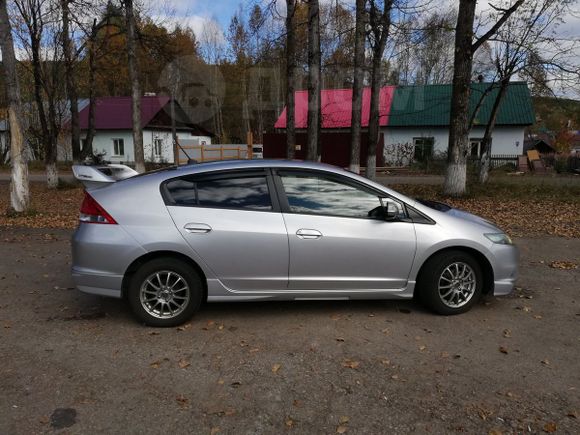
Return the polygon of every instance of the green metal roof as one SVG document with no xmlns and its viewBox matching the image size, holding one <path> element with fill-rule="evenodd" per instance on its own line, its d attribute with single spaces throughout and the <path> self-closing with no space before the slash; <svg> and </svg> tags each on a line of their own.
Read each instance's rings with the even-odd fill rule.
<svg viewBox="0 0 580 435">
<path fill-rule="evenodd" d="M 396 87 L 389 115 L 388 127 L 439 126 L 448 126 L 450 122 L 450 107 L 452 92 L 452 84 L 442 85 L 402 86 Z M 501 103 L 495 125 L 532 125 L 535 120 L 530 93 L 526 82 L 511 82 Z M 470 114 L 484 95 L 483 102 L 476 117 L 474 125 L 484 125 L 488 123 L 491 110 L 498 92 L 498 84 L 486 83 L 471 83 Z M 485 91 L 491 87 L 491 91 L 485 95 Z"/>
</svg>

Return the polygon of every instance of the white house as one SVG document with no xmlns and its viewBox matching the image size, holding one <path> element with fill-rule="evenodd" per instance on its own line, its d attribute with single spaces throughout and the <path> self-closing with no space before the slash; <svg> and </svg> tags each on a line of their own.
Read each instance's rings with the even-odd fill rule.
<svg viewBox="0 0 580 435">
<path fill-rule="evenodd" d="M 132 131 L 131 97 L 105 97 L 96 99 L 95 116 L 95 134 L 92 145 L 94 154 L 104 153 L 104 159 L 116 163 L 134 163 L 134 151 Z M 143 130 L 143 141 L 145 160 L 153 162 L 174 163 L 174 154 L 171 127 L 171 101 L 169 97 L 163 96 L 144 96 L 141 100 L 141 122 Z M 179 104 L 175 100 L 176 128 L 178 140 L 185 140 L 202 145 L 211 145 L 212 134 L 203 128 L 191 123 Z M 89 111 L 89 106 L 85 105 L 79 113 L 79 118 L 81 130 L 81 148 L 85 142 L 88 127 Z"/>
<path fill-rule="evenodd" d="M 448 146 L 452 85 L 388 86 L 381 88 L 379 103 L 381 142 L 378 147 L 377 163 L 394 166 L 408 165 L 414 161 L 420 161 L 444 156 Z M 526 82 L 512 82 L 509 86 L 499 108 L 492 136 L 492 155 L 523 155 L 524 132 L 526 127 L 534 123 L 535 119 L 530 94 Z M 321 100 L 322 104 L 322 160 L 342 166 L 348 166 L 351 119 L 352 89 L 322 90 Z M 470 115 L 473 119 L 473 126 L 470 132 L 470 155 L 476 158 L 481 155 L 481 143 L 498 91 L 497 83 L 471 83 Z M 308 91 L 297 91 L 296 96 L 295 120 L 299 139 L 307 127 Z M 285 140 L 270 134 L 264 144 L 264 157 L 283 157 L 285 153 Z M 370 108 L 370 88 L 363 90 L 362 114 L 363 140 L 366 138 Z M 286 108 L 276 122 L 275 128 L 282 132 L 286 127 Z M 297 148 L 296 158 L 304 158 L 304 150 Z"/>
</svg>

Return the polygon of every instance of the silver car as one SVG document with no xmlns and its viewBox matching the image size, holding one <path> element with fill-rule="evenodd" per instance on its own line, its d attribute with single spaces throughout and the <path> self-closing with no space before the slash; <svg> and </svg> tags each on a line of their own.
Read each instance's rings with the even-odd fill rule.
<svg viewBox="0 0 580 435">
<path fill-rule="evenodd" d="M 482 294 L 504 295 L 510 293 L 517 277 L 519 252 L 506 234 L 486 220 L 440 203 L 412 199 L 351 172 L 329 165 L 296 161 L 249 160 L 199 164 L 167 169 L 127 178 L 99 175 L 97 168 L 83 167 L 74 171 L 88 186 L 81 209 L 80 222 L 72 240 L 73 260 L 72 274 L 79 290 L 93 294 L 127 299 L 139 321 L 152 326 L 174 326 L 188 320 L 203 302 L 285 300 L 410 299 L 415 296 L 435 312 L 446 315 L 462 313 L 470 309 Z"/>
</svg>

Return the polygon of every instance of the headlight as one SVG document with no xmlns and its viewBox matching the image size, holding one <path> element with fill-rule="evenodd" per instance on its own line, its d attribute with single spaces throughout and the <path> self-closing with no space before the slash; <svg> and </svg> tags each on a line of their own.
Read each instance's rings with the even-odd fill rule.
<svg viewBox="0 0 580 435">
<path fill-rule="evenodd" d="M 507 234 L 503 233 L 486 233 L 488 234 L 484 234 L 484 236 L 494 243 L 501 244 L 512 245 L 513 243 L 511 239 Z"/>
</svg>

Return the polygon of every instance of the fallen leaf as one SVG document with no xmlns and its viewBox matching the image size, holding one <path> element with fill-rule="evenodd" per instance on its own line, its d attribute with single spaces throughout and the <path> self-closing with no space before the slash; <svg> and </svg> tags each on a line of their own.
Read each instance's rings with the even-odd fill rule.
<svg viewBox="0 0 580 435">
<path fill-rule="evenodd" d="M 572 410 L 574 411 L 570 411 L 567 413 L 567 417 L 578 419 L 580 414 L 580 412 L 576 410 Z"/>
<path fill-rule="evenodd" d="M 570 270 L 577 269 L 578 265 L 575 263 L 571 261 L 565 261 L 559 260 L 561 261 L 552 261 L 549 265 L 551 268 L 563 270 Z"/>
<path fill-rule="evenodd" d="M 296 399 L 296 400 L 293 401 L 293 406 L 298 407 L 302 407 L 303 404 L 302 401 Z"/>
<path fill-rule="evenodd" d="M 423 351 L 427 348 L 426 347 L 425 345 L 421 345 L 420 347 L 419 345 L 419 350 L 422 351 Z"/>
<path fill-rule="evenodd" d="M 159 368 L 161 363 L 159 361 L 155 361 L 150 364 L 150 367 L 155 369 Z"/>
<path fill-rule="evenodd" d="M 349 421 L 349 417 L 347 416 L 341 416 L 339 419 L 339 424 L 342 425 L 347 424 Z"/>
<path fill-rule="evenodd" d="M 280 370 L 281 366 L 281 364 L 274 364 L 272 367 L 272 372 L 276 374 Z"/>
<path fill-rule="evenodd" d="M 183 369 L 189 367 L 191 365 L 190 362 L 184 359 L 181 359 L 178 364 L 179 364 L 179 367 Z"/>
<path fill-rule="evenodd" d="M 391 378 L 391 379 L 396 380 L 400 379 L 399 378 L 399 376 L 395 374 L 396 375 L 392 375 Z"/>
<path fill-rule="evenodd" d="M 488 433 L 488 435 L 503 435 L 503 432 L 501 430 L 497 429 L 491 429 Z"/>
<path fill-rule="evenodd" d="M 356 369 L 359 367 L 360 363 L 359 361 L 355 361 L 348 359 L 343 361 L 342 365 L 347 368 Z"/>
<path fill-rule="evenodd" d="M 381 361 L 381 365 L 382 364 L 387 366 L 390 365 L 390 360 L 388 359 L 382 359 Z"/>
<path fill-rule="evenodd" d="M 336 341 L 340 342 L 344 342 L 345 340 L 345 339 L 341 337 L 337 337 L 336 340 Z"/>
<path fill-rule="evenodd" d="M 499 349 L 500 352 L 506 354 L 508 354 L 508 349 L 506 347 L 502 346 L 500 346 Z"/>
<path fill-rule="evenodd" d="M 288 428 L 292 428 L 294 425 L 294 421 L 291 417 L 287 417 L 286 422 L 285 420 L 285 424 Z"/>
<path fill-rule="evenodd" d="M 341 434 L 343 434 L 347 432 L 348 428 L 349 427 L 345 426 L 339 425 L 336 430 L 336 433 Z"/>
<path fill-rule="evenodd" d="M 176 398 L 176 400 L 180 406 L 181 407 L 185 407 L 188 405 L 189 399 L 182 395 L 178 395 Z"/>
<path fill-rule="evenodd" d="M 544 424 L 543 430 L 548 433 L 551 433 L 556 432 L 557 428 L 557 427 L 556 423 L 552 422 L 551 422 Z"/>
<path fill-rule="evenodd" d="M 545 359 L 540 362 L 545 365 L 550 365 L 550 363 L 548 359 Z"/>
<path fill-rule="evenodd" d="M 509 329 L 504 329 L 503 334 L 504 337 L 509 338 L 511 337 L 511 330 Z"/>
<path fill-rule="evenodd" d="M 223 385 L 224 384 L 224 380 L 222 379 L 218 379 L 217 383 L 220 385 Z"/>
<path fill-rule="evenodd" d="M 218 427 L 212 427 L 210 431 L 210 435 L 213 435 L 217 434 L 220 430 L 220 428 Z"/>
<path fill-rule="evenodd" d="M 533 315 L 534 319 L 539 319 L 537 320 L 542 319 L 542 316 L 540 315 L 534 315 L 534 317 Z"/>
</svg>

